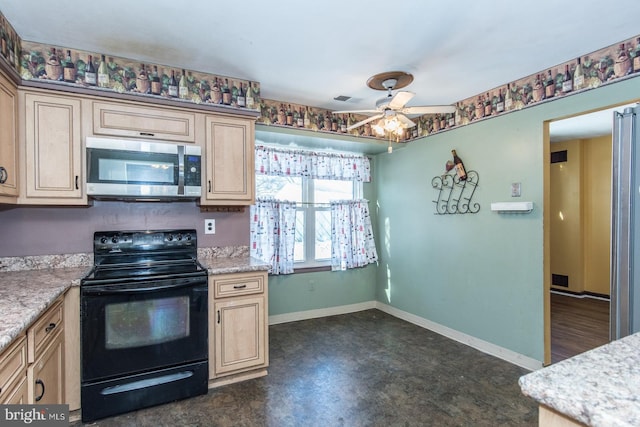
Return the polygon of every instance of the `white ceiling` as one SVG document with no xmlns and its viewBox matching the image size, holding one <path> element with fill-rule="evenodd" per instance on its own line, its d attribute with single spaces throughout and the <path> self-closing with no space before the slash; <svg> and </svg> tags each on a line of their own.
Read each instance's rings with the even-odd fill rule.
<svg viewBox="0 0 640 427">
<path fill-rule="evenodd" d="M 598 0 L 581 0 L 577 3 L 565 3 L 549 0 L 459 0 L 452 2 L 421 0 L 325 0 L 318 2 L 302 2 L 298 0 L 261 1 L 205 0 L 112 0 L 100 3 L 80 3 L 76 0 L 0 0 L 0 8 L 22 39 L 125 57 L 138 60 L 261 82 L 262 97 L 334 110 L 369 109 L 385 94 L 366 87 L 368 77 L 381 72 L 400 70 L 414 74 L 414 81 L 406 89 L 417 94 L 407 105 L 450 104 L 637 35 L 639 31 L 640 0 L 621 0 L 612 5 Z M 339 95 L 352 96 L 351 100 L 344 102 L 332 100 Z"/>
</svg>

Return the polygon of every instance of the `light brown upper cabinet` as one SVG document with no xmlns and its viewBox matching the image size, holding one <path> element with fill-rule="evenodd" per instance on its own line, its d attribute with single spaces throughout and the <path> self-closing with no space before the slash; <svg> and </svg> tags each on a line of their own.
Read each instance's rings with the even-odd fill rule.
<svg viewBox="0 0 640 427">
<path fill-rule="evenodd" d="M 18 178 L 17 180 L 18 168 L 17 132 L 18 121 L 17 117 L 18 111 L 18 99 L 16 86 L 6 78 L 4 74 L 0 73 L 0 203 L 15 203 L 18 195 Z"/>
<path fill-rule="evenodd" d="M 19 91 L 19 101 L 24 114 L 21 118 L 21 127 L 23 131 L 23 137 L 20 163 L 24 170 L 19 199 L 19 203 L 34 204 L 87 205 L 87 199 L 84 188 L 82 136 L 81 129 L 81 99 L 74 97 L 33 92 Z"/>
<path fill-rule="evenodd" d="M 201 205 L 250 205 L 254 203 L 255 184 L 254 171 L 255 120 L 220 116 L 207 116 L 205 120 L 206 125 L 205 140 L 206 173 L 203 184 L 203 195 L 201 201 Z"/>
<path fill-rule="evenodd" d="M 120 136 L 169 141 L 195 143 L 196 139 L 195 124 L 196 113 L 181 111 L 166 107 L 159 108 L 148 106 L 142 106 L 130 104 L 123 102 L 103 102 L 93 101 L 93 134 L 98 135 Z"/>
</svg>

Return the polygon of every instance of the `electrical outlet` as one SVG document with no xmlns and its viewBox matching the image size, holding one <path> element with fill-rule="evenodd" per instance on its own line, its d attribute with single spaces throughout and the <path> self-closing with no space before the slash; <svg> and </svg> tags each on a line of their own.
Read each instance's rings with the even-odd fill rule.
<svg viewBox="0 0 640 427">
<path fill-rule="evenodd" d="M 205 234 L 215 234 L 215 220 L 213 219 L 206 219 L 204 220 L 205 228 Z"/>
</svg>

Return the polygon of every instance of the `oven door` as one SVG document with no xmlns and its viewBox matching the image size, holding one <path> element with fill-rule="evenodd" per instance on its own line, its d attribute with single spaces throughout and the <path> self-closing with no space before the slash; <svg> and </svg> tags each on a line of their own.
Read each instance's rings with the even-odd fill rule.
<svg viewBox="0 0 640 427">
<path fill-rule="evenodd" d="M 208 356 L 207 331 L 207 276 L 199 276 L 175 279 L 151 280 L 114 285 L 89 285 L 81 287 L 82 383 L 197 361 L 206 360 Z"/>
</svg>

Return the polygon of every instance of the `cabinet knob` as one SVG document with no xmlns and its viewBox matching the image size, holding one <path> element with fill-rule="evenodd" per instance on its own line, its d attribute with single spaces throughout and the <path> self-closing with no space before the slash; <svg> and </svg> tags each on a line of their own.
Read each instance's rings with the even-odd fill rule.
<svg viewBox="0 0 640 427">
<path fill-rule="evenodd" d="M 234 285 L 233 288 L 236 289 L 243 289 L 247 287 L 247 285 L 246 284 L 243 284 L 239 285 Z"/>
<path fill-rule="evenodd" d="M 51 323 L 45 328 L 45 332 L 49 333 L 52 330 L 56 327 L 56 324 L 55 323 Z"/>
<path fill-rule="evenodd" d="M 41 400 L 43 397 L 45 393 L 45 386 L 44 382 L 40 379 L 37 379 L 35 382 L 36 386 L 39 385 L 42 387 L 42 391 L 40 395 L 36 397 L 35 396 L 35 401 L 37 402 Z"/>
<path fill-rule="evenodd" d="M 219 309 L 217 312 L 217 323 L 220 324 L 221 322 L 221 314 Z"/>
<path fill-rule="evenodd" d="M 77 174 L 75 177 L 75 189 L 78 190 L 79 188 L 79 177 Z"/>
<path fill-rule="evenodd" d="M 0 184 L 5 184 L 8 178 L 8 173 L 5 167 L 0 166 Z"/>
<path fill-rule="evenodd" d="M 212 188 L 211 184 L 211 180 L 208 180 L 208 191 L 209 193 L 213 190 L 210 189 Z"/>
</svg>

